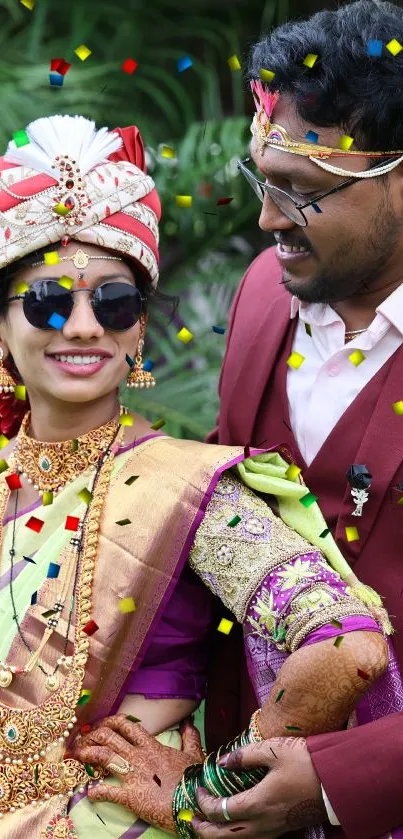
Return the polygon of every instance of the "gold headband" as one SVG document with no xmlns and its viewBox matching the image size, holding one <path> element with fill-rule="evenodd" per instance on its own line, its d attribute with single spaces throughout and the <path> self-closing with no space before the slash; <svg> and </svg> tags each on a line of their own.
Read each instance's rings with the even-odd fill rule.
<svg viewBox="0 0 403 839">
<path fill-rule="evenodd" d="M 82 269 L 87 267 L 90 260 L 108 260 L 123 261 L 122 258 L 113 256 L 92 256 L 86 253 L 86 252 L 79 248 L 73 255 L 68 257 L 66 256 L 59 258 L 59 262 L 68 261 L 72 261 L 76 269 Z M 37 263 L 33 263 L 31 267 L 36 267 L 47 263 L 43 260 Z"/>
</svg>

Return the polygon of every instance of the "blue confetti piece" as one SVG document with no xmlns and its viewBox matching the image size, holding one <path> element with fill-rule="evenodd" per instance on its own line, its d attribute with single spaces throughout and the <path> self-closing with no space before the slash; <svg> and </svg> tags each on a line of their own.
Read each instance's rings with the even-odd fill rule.
<svg viewBox="0 0 403 839">
<path fill-rule="evenodd" d="M 323 212 L 317 204 L 313 204 L 310 206 L 312 206 L 315 212 L 319 214 Z"/>
<path fill-rule="evenodd" d="M 64 80 L 64 76 L 61 74 L 57 72 L 54 71 L 49 74 L 49 81 L 51 86 L 54 86 L 59 87 L 63 86 Z"/>
<path fill-rule="evenodd" d="M 143 366 L 143 370 L 149 372 L 153 369 L 154 365 L 154 362 L 150 359 L 146 359 L 144 362 Z"/>
<path fill-rule="evenodd" d="M 319 137 L 318 133 L 317 133 L 313 131 L 308 131 L 304 138 L 313 143 L 318 143 Z"/>
<path fill-rule="evenodd" d="M 188 69 L 192 66 L 193 62 L 191 58 L 188 56 L 184 56 L 178 60 L 177 63 L 177 68 L 178 72 L 182 72 Z"/>
<path fill-rule="evenodd" d="M 31 597 L 31 605 L 36 605 L 37 603 L 37 592 L 34 592 Z"/>
<path fill-rule="evenodd" d="M 227 330 L 223 327 L 213 326 L 212 329 L 215 333 L 224 335 L 226 331 Z"/>
<path fill-rule="evenodd" d="M 367 42 L 367 54 L 372 57 L 378 57 L 382 56 L 383 44 L 382 40 L 372 39 Z"/>
<path fill-rule="evenodd" d="M 48 321 L 49 326 L 50 326 L 56 329 L 61 329 L 66 321 L 66 318 L 65 318 L 58 314 L 54 312 L 51 316 Z"/>
<path fill-rule="evenodd" d="M 126 355 L 126 361 L 131 368 L 134 366 L 134 361 L 127 353 Z"/>
<path fill-rule="evenodd" d="M 47 578 L 51 578 L 55 579 L 58 577 L 60 569 L 60 565 L 56 563 L 50 562 L 49 565 L 47 574 Z"/>
</svg>

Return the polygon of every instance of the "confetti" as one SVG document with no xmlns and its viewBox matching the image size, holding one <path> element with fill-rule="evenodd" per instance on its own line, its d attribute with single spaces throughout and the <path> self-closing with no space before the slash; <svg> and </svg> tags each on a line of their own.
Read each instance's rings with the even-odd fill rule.
<svg viewBox="0 0 403 839">
<path fill-rule="evenodd" d="M 228 65 L 231 71 L 237 71 L 241 70 L 241 65 L 237 56 L 238 55 L 234 55 L 227 59 L 227 61 Z"/>
<path fill-rule="evenodd" d="M 154 365 L 154 362 L 150 359 L 146 359 L 143 364 L 143 370 L 147 372 L 149 372 L 153 369 Z"/>
<path fill-rule="evenodd" d="M 93 497 L 93 494 L 86 488 L 85 488 L 79 492 L 78 496 L 84 503 L 88 505 L 92 501 Z"/>
<path fill-rule="evenodd" d="M 357 672 L 358 676 L 364 680 L 368 680 L 371 678 L 370 675 L 361 669 L 357 669 Z"/>
<path fill-rule="evenodd" d="M 33 9 L 35 4 L 35 0 L 20 0 L 20 3 L 24 6 L 30 10 L 32 10 Z"/>
<path fill-rule="evenodd" d="M 157 420 L 151 425 L 151 428 L 154 430 L 158 430 L 163 427 L 166 423 L 167 422 L 163 419 L 161 418 Z"/>
<path fill-rule="evenodd" d="M 16 399 L 23 401 L 25 401 L 27 397 L 26 394 L 26 386 L 24 385 L 16 385 L 14 391 L 14 395 Z"/>
<path fill-rule="evenodd" d="M 154 783 L 155 781 L 160 788 L 161 786 L 161 782 L 160 778 L 156 775 L 154 775 L 153 777 Z"/>
<path fill-rule="evenodd" d="M 41 613 L 41 616 L 47 619 L 58 612 L 54 609 L 51 609 Z"/>
<path fill-rule="evenodd" d="M 133 597 L 127 597 L 119 600 L 119 611 L 124 614 L 132 613 L 132 612 L 136 611 L 136 605 Z"/>
<path fill-rule="evenodd" d="M 97 812 L 96 814 L 99 819 L 103 824 L 104 825 L 106 826 L 106 823 Z"/>
<path fill-rule="evenodd" d="M 246 459 L 250 457 L 250 446 L 248 445 L 244 447 L 244 455 Z"/>
<path fill-rule="evenodd" d="M 351 137 L 347 135 L 342 135 L 342 136 L 339 141 L 339 146 L 342 150 L 347 151 L 350 149 L 354 142 L 354 138 Z"/>
<path fill-rule="evenodd" d="M 193 334 L 186 328 L 184 327 L 178 332 L 176 337 L 184 344 L 188 344 L 193 338 Z"/>
<path fill-rule="evenodd" d="M 24 281 L 20 281 L 16 286 L 16 292 L 18 295 L 23 294 L 27 291 L 29 290 L 29 285 Z"/>
<path fill-rule="evenodd" d="M 263 68 L 259 71 L 259 75 L 261 79 L 261 80 L 267 83 L 271 83 L 275 77 L 275 73 L 272 71 L 268 69 Z"/>
<path fill-rule="evenodd" d="M 80 697 L 77 703 L 77 705 L 81 706 L 86 704 L 91 698 L 92 694 L 92 690 L 84 689 L 82 689 L 81 692 Z"/>
<path fill-rule="evenodd" d="M 403 48 L 401 44 L 395 39 L 392 39 L 387 45 L 386 43 L 386 47 L 390 53 L 394 56 L 395 56 L 400 53 Z"/>
<path fill-rule="evenodd" d="M 16 146 L 19 147 L 24 146 L 30 143 L 30 141 L 27 132 L 24 130 L 21 130 L 14 132 L 13 137 Z"/>
<path fill-rule="evenodd" d="M 225 198 L 221 198 L 217 200 L 217 206 L 227 205 L 233 201 L 234 200 L 233 197 L 229 197 Z"/>
<path fill-rule="evenodd" d="M 324 530 L 319 534 L 320 538 L 325 538 L 330 532 L 329 528 L 327 528 Z"/>
<path fill-rule="evenodd" d="M 330 621 L 330 622 L 333 626 L 339 629 L 343 628 L 342 627 L 342 623 L 339 621 L 335 619 L 334 619 Z"/>
<path fill-rule="evenodd" d="M 176 153 L 174 149 L 172 147 L 164 145 L 162 148 L 160 153 L 162 157 L 170 159 L 175 159 L 176 157 Z"/>
<path fill-rule="evenodd" d="M 281 699 L 285 692 L 285 689 L 281 689 L 275 701 L 275 703 L 276 703 L 281 700 Z"/>
<path fill-rule="evenodd" d="M 87 734 L 88 733 L 92 730 L 92 726 L 89 724 L 85 724 L 80 727 L 80 734 L 83 735 Z"/>
<path fill-rule="evenodd" d="M 53 206 L 53 212 L 57 212 L 56 213 L 61 216 L 66 216 L 71 210 L 71 208 L 62 203 L 58 203 L 54 208 Z"/>
<path fill-rule="evenodd" d="M 72 516 L 68 516 L 66 517 L 65 528 L 66 530 L 75 531 L 77 531 L 80 520 L 80 518 L 78 517 Z"/>
<path fill-rule="evenodd" d="M 227 635 L 229 634 L 233 626 L 233 622 L 226 618 L 222 618 L 217 628 L 217 631 Z"/>
<path fill-rule="evenodd" d="M 178 813 L 177 818 L 183 821 L 190 822 L 192 821 L 193 817 L 193 813 L 189 809 L 181 808 Z"/>
<path fill-rule="evenodd" d="M 4 459 L 0 459 L 0 473 L 7 470 L 9 467 L 7 461 Z"/>
<path fill-rule="evenodd" d="M 192 59 L 188 56 L 182 56 L 177 62 L 177 68 L 178 72 L 183 72 L 191 67 L 192 67 L 193 63 Z"/>
<path fill-rule="evenodd" d="M 82 631 L 88 635 L 86 636 L 91 636 L 96 632 L 98 631 L 99 627 L 96 622 L 92 619 L 84 626 Z"/>
<path fill-rule="evenodd" d="M 14 473 L 9 476 L 5 478 L 6 481 L 10 489 L 10 490 L 14 490 L 22 488 L 22 486 L 18 473 Z"/>
<path fill-rule="evenodd" d="M 34 592 L 31 596 L 31 602 L 30 600 L 31 605 L 36 605 L 37 603 L 37 592 Z"/>
<path fill-rule="evenodd" d="M 138 479 L 139 476 L 130 476 L 125 482 L 126 485 L 131 486 L 134 481 Z"/>
<path fill-rule="evenodd" d="M 53 498 L 54 500 L 53 492 L 49 491 L 45 491 L 42 495 L 42 502 L 43 506 L 48 506 L 52 504 L 53 504 Z"/>
<path fill-rule="evenodd" d="M 366 357 L 360 350 L 356 350 L 348 356 L 349 359 L 352 364 L 357 367 L 366 359 Z"/>
<path fill-rule="evenodd" d="M 64 83 L 64 76 L 61 74 L 57 72 L 51 72 L 49 75 L 49 81 L 51 86 L 56 87 L 62 87 Z"/>
<path fill-rule="evenodd" d="M 119 424 L 125 426 L 133 426 L 134 422 L 134 419 L 132 415 L 128 414 L 122 414 L 119 420 Z"/>
<path fill-rule="evenodd" d="M 60 565 L 56 563 L 50 562 L 49 565 L 47 573 L 47 578 L 52 579 L 57 579 L 59 575 L 60 569 Z"/>
<path fill-rule="evenodd" d="M 339 647 L 344 639 L 344 636 L 342 635 L 336 638 L 334 643 L 333 646 L 335 646 L 337 648 Z"/>
<path fill-rule="evenodd" d="M 289 726 L 285 726 L 286 729 L 292 731 L 301 731 L 301 728 L 297 726 L 287 725 Z"/>
<path fill-rule="evenodd" d="M 372 39 L 367 42 L 367 54 L 372 57 L 380 57 L 382 54 L 383 44 L 382 40 Z"/>
<path fill-rule="evenodd" d="M 39 766 L 37 765 L 35 765 L 34 770 L 34 778 L 36 784 L 38 782 L 39 774 Z"/>
<path fill-rule="evenodd" d="M 348 527 L 345 527 L 345 531 L 347 540 L 349 542 L 357 541 L 360 538 L 356 527 L 350 527 L 352 526 Z"/>
<path fill-rule="evenodd" d="M 318 496 L 314 495 L 312 492 L 308 492 L 306 495 L 299 499 L 300 503 L 305 507 L 308 508 L 318 500 Z"/>
<path fill-rule="evenodd" d="M 25 526 L 34 531 L 38 533 L 40 532 L 45 522 L 39 519 L 32 515 L 26 523 Z"/>
<path fill-rule="evenodd" d="M 59 264 L 60 260 L 60 259 L 59 255 L 57 251 L 51 251 L 44 254 L 44 264 L 51 266 L 58 264 Z"/>
<path fill-rule="evenodd" d="M 121 67 L 122 71 L 126 73 L 131 75 L 136 70 L 138 66 L 138 62 L 130 58 L 127 58 L 123 63 Z"/>
<path fill-rule="evenodd" d="M 88 775 L 93 778 L 95 777 L 95 773 L 94 769 L 91 765 L 86 763 L 85 765 L 84 763 L 84 767 Z"/>
<path fill-rule="evenodd" d="M 312 207 L 317 214 L 319 214 L 323 212 L 317 204 L 312 204 Z"/>
<path fill-rule="evenodd" d="M 114 522 L 120 526 L 125 526 L 129 524 L 131 524 L 131 520 L 127 518 Z"/>
<path fill-rule="evenodd" d="M 403 400 L 401 400 L 392 404 L 392 406 L 394 411 L 399 416 L 403 414 Z"/>
<path fill-rule="evenodd" d="M 285 473 L 285 477 L 290 480 L 294 481 L 297 476 L 301 473 L 302 469 L 295 464 L 291 464 L 288 468 Z"/>
<path fill-rule="evenodd" d="M 141 720 L 133 715 L 129 715 L 131 714 L 127 715 L 126 714 L 126 719 L 134 723 L 141 723 Z"/>
<path fill-rule="evenodd" d="M 226 328 L 223 327 L 213 326 L 212 329 L 216 334 L 220 334 L 224 335 L 226 331 Z"/>
<path fill-rule="evenodd" d="M 67 62 L 62 58 L 58 58 L 56 59 L 52 59 L 50 68 L 52 72 L 56 72 L 61 75 L 65 76 L 72 65 L 71 63 Z"/>
<path fill-rule="evenodd" d="M 54 312 L 51 316 L 48 321 L 48 324 L 53 328 L 58 329 L 62 329 L 63 326 L 67 319 L 57 313 Z"/>
<path fill-rule="evenodd" d="M 295 351 L 294 350 L 289 357 L 286 362 L 291 368 L 295 369 L 299 369 L 299 368 L 305 360 L 305 357 L 299 353 Z"/>
<path fill-rule="evenodd" d="M 237 826 L 239 827 L 230 828 L 230 832 L 238 832 L 243 830 L 246 828 L 243 826 Z"/>
<path fill-rule="evenodd" d="M 23 559 L 26 561 L 31 563 L 32 564 L 36 564 L 36 561 L 31 557 L 23 556 Z"/>
<path fill-rule="evenodd" d="M 86 45 L 82 44 L 74 50 L 75 54 L 83 61 L 87 59 L 92 53 L 92 52 Z"/>
<path fill-rule="evenodd" d="M 235 527 L 241 520 L 241 518 L 239 515 L 235 515 L 228 523 L 227 521 L 227 525 L 231 527 Z"/>
<path fill-rule="evenodd" d="M 311 142 L 317 144 L 319 140 L 319 135 L 318 133 L 311 130 L 310 129 L 305 136 L 305 140 L 306 139 Z"/>
<path fill-rule="evenodd" d="M 0 449 L 5 447 L 10 441 L 4 434 L 0 434 Z"/>
<path fill-rule="evenodd" d="M 79 442 L 78 440 L 74 438 L 71 442 L 71 450 L 74 452 L 78 450 L 79 446 Z"/>
<path fill-rule="evenodd" d="M 312 68 L 315 64 L 319 56 L 315 54 L 308 54 L 305 58 L 303 62 L 304 65 L 310 68 Z"/>
<path fill-rule="evenodd" d="M 175 198 L 177 206 L 184 208 L 190 208 L 192 205 L 192 196 L 188 195 L 177 195 Z"/>
</svg>

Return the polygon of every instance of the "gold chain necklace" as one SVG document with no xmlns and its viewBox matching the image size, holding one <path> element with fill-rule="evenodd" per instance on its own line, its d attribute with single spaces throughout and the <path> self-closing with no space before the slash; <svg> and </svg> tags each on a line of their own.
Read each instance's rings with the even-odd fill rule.
<svg viewBox="0 0 403 839">
<path fill-rule="evenodd" d="M 95 470 L 99 460 L 100 452 L 105 451 L 116 432 L 116 420 L 112 419 L 106 424 L 94 429 L 74 440 L 48 443 L 39 441 L 29 436 L 28 431 L 31 419 L 31 414 L 29 410 L 24 417 L 16 439 L 16 444 L 11 456 L 11 460 L 18 473 L 23 475 L 42 496 L 45 492 L 58 493 L 68 484 L 72 482 L 80 475 L 88 474 Z M 127 412 L 126 408 L 120 405 L 120 415 Z"/>
</svg>

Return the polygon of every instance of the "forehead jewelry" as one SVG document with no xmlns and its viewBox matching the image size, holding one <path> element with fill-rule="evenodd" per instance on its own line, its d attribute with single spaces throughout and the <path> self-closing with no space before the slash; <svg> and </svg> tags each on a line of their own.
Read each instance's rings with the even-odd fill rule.
<svg viewBox="0 0 403 839">
<path fill-rule="evenodd" d="M 59 258 L 59 262 L 68 261 L 72 261 L 76 269 L 82 269 L 87 267 L 90 260 L 106 260 L 123 261 L 120 257 L 110 256 L 94 256 L 90 255 L 80 248 L 71 256 L 65 256 Z M 31 267 L 36 267 L 45 264 L 44 259 L 40 261 L 32 264 Z"/>
</svg>

